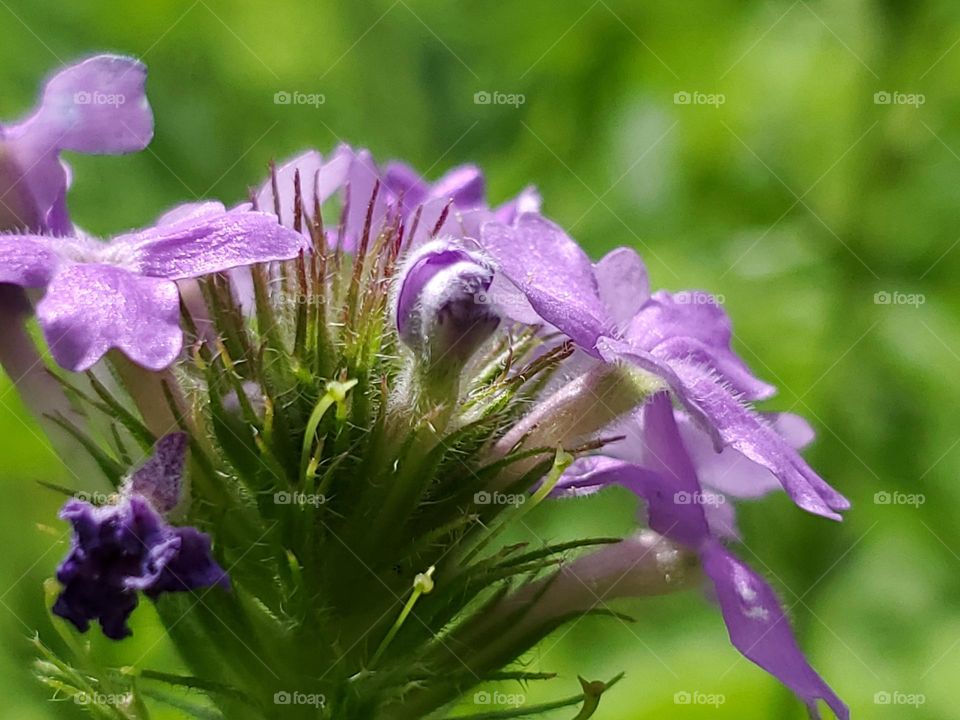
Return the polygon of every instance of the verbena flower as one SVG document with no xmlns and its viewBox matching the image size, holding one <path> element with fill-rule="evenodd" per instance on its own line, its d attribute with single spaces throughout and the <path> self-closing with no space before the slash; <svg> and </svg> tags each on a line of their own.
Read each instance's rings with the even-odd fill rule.
<svg viewBox="0 0 960 720">
<path fill-rule="evenodd" d="M 3 236 L 0 240 L 0 280 L 46 291 L 37 313 L 54 357 L 67 369 L 89 369 L 111 347 L 161 375 L 123 375 L 123 392 L 92 372 L 82 379 L 63 378 L 90 409 L 108 415 L 109 439 L 63 422 L 85 445 L 117 492 L 117 501 L 101 508 L 70 500 L 64 511 L 78 538 L 59 575 L 64 588 L 55 610 L 83 630 L 96 618 L 110 637 L 123 637 L 139 592 L 149 595 L 193 676 L 146 669 L 130 691 L 139 697 L 146 681 L 192 687 L 232 720 L 269 719 L 293 692 L 320 699 L 302 717 L 420 719 L 453 705 L 469 687 L 499 679 L 543 680 L 521 664 L 525 653 L 563 624 L 606 609 L 608 599 L 675 593 L 707 584 L 718 601 L 734 647 L 788 686 L 815 715 L 821 700 L 843 719 L 848 709 L 804 659 L 773 590 L 727 547 L 737 537 L 733 500 L 755 498 L 780 488 L 809 512 L 836 519 L 849 504 L 800 458 L 813 432 L 798 416 L 760 414 L 748 405 L 774 393 L 733 351 L 730 319 L 705 292 L 652 292 L 641 257 L 623 247 L 594 262 L 560 226 L 543 216 L 539 194 L 530 187 L 500 206 L 487 201 L 482 173 L 467 164 L 430 183 L 404 163 L 376 164 L 369 152 L 342 146 L 326 157 L 310 150 L 278 166 L 247 203 L 228 213 L 217 203 L 189 204 L 166 214 L 156 227 L 101 243 L 82 237 Z M 638 531 L 625 538 L 562 537 L 555 542 L 516 542 L 531 512 L 547 512 L 558 498 L 587 496 L 612 484 L 632 489 L 643 506 Z M 117 678 L 82 672 L 59 660 L 44 665 L 46 680 L 60 688 L 93 689 Z M 616 679 L 582 683 L 580 717 L 587 718 Z M 212 591 L 191 605 L 179 591 L 226 583 L 222 567 L 229 569 L 232 593 Z M 155 459 L 130 476 L 130 456 L 159 442 Z M 189 485 L 180 483 L 185 436 L 189 435 Z M 182 700 L 183 712 L 205 718 L 210 707 Z M 181 303 L 175 282 L 192 289 Z M 158 418 L 185 433 L 171 436 Z M 180 352 L 185 331 L 191 352 Z"/>
<path fill-rule="evenodd" d="M 187 440 L 184 434 L 172 434 L 157 442 L 154 455 L 132 475 L 113 503 L 99 507 L 75 498 L 67 502 L 59 516 L 73 525 L 72 549 L 57 571 L 57 579 L 64 587 L 53 607 L 54 613 L 70 621 L 83 633 L 92 619 L 99 621 L 105 636 L 118 640 L 132 634 L 126 622 L 137 605 L 140 591 L 154 600 L 163 593 L 191 590 L 215 585 L 228 586 L 226 574 L 211 557 L 209 537 L 191 527 L 173 527 L 163 517 L 179 503 Z"/>
<path fill-rule="evenodd" d="M 128 358 L 148 369 L 159 370 L 173 362 L 182 348 L 179 293 L 175 281 L 260 262 L 293 258 L 306 247 L 300 235 L 280 226 L 270 214 L 245 211 L 225 212 L 222 207 L 167 218 L 166 224 L 114 237 L 105 243 L 88 237 L 54 238 L 37 235 L 0 235 L 0 282 L 45 290 L 36 313 L 55 360 L 62 366 L 75 371 L 87 370 L 112 348 L 120 349 Z"/>
</svg>

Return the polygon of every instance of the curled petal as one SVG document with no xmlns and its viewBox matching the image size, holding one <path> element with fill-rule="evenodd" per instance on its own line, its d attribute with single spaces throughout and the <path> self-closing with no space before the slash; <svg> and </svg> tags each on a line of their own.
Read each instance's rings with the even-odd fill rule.
<svg viewBox="0 0 960 720">
<path fill-rule="evenodd" d="M 595 355 L 598 338 L 609 330 L 611 323 L 599 295 L 592 264 L 581 248 L 556 225 L 538 215 L 528 213 L 520 216 L 513 226 L 495 222 L 487 222 L 481 229 L 482 245 L 493 257 L 502 273 L 526 295 L 531 305 L 542 318 L 566 334 L 586 351 Z"/>
<path fill-rule="evenodd" d="M 84 371 L 93 365 L 110 349 L 117 348 L 135 362 L 151 370 L 162 369 L 174 361 L 182 347 L 182 335 L 179 325 L 179 294 L 175 283 L 162 279 L 139 276 L 117 267 L 97 264 L 67 266 L 55 274 L 48 287 L 46 295 L 37 306 L 37 316 L 54 358 L 61 366 L 74 371 Z"/>
<path fill-rule="evenodd" d="M 133 262 L 142 275 L 173 280 L 191 278 L 236 267 L 265 262 L 292 259 L 308 247 L 306 240 L 299 234 L 278 224 L 276 216 L 261 212 L 238 211 L 215 215 L 189 217 L 178 222 L 115 238 L 111 243 L 128 246 L 132 250 Z"/>
</svg>

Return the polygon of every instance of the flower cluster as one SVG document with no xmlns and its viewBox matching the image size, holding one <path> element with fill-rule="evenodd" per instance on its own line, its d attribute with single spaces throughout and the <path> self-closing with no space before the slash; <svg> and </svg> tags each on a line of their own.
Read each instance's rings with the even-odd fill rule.
<svg viewBox="0 0 960 720">
<path fill-rule="evenodd" d="M 19 160 L 29 147 L 55 162 L 57 150 L 126 151 L 142 146 L 149 120 L 141 65 L 118 58 L 93 58 L 52 78 L 36 116 L 0 134 L 0 180 L 13 198 L 0 239 L 0 282 L 33 291 L 36 317 L 55 361 L 66 371 L 61 382 L 113 424 L 111 441 L 95 441 L 86 427 L 61 415 L 58 423 L 84 443 L 116 490 L 115 502 L 101 507 L 70 499 L 61 515 L 74 526 L 74 544 L 57 575 L 63 589 L 53 609 L 83 632 L 95 618 L 109 638 L 124 638 L 140 592 L 152 599 L 168 628 L 188 616 L 196 633 L 174 634 L 180 653 L 199 676 L 186 685 L 205 690 L 227 717 L 270 717 L 269 698 L 296 689 L 326 698 L 316 717 L 420 718 L 457 700 L 467 689 L 507 667 L 562 623 L 595 611 L 604 600 L 676 592 L 706 583 L 713 591 L 734 647 L 788 686 L 815 716 L 821 700 L 843 719 L 848 709 L 805 660 L 772 588 L 729 549 L 738 537 L 733 500 L 755 498 L 782 489 L 802 509 L 835 521 L 850 504 L 805 462 L 798 451 L 812 440 L 812 429 L 797 415 L 758 413 L 750 405 L 775 393 L 731 349 L 731 320 L 706 292 L 652 292 L 643 260 L 631 248 L 617 248 L 595 263 L 542 209 L 541 196 L 532 187 L 496 207 L 488 202 L 481 170 L 464 165 L 429 183 L 404 163 L 376 164 L 367 151 L 342 146 L 326 157 L 313 149 L 275 168 L 247 202 L 229 210 L 217 203 L 186 204 L 164 215 L 153 227 L 100 242 L 68 222 L 63 169 L 40 179 Z M 502 534 L 560 498 L 587 496 L 615 484 L 634 492 L 644 508 L 637 534 L 620 540 L 582 537 L 536 547 L 501 542 Z M 126 92 L 135 100 L 116 105 L 67 107 L 64 98 L 81 85 L 87 92 Z M 611 683 L 586 683 L 576 702 L 592 708 Z M 96 692 L 63 664 L 56 682 Z M 203 587 L 197 610 L 176 600 Z M 67 122 L 66 142 L 42 134 Z M 133 450 L 153 454 L 131 474 Z M 250 652 L 272 671 L 251 670 Z M 209 638 L 220 644 L 211 662 Z"/>
</svg>

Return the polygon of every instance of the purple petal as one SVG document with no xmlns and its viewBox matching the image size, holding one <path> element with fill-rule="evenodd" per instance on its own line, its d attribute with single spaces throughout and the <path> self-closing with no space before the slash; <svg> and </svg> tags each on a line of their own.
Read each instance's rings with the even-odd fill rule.
<svg viewBox="0 0 960 720">
<path fill-rule="evenodd" d="M 181 498 L 182 478 L 189 438 L 183 433 L 173 433 L 163 437 L 157 441 L 152 455 L 130 476 L 129 491 L 149 499 L 154 508 L 161 513 L 168 513 L 176 507 Z"/>
<path fill-rule="evenodd" d="M 386 193 L 379 190 L 375 199 L 373 193 L 380 176 L 379 171 L 368 150 L 360 150 L 354 156 L 350 166 L 348 178 L 347 201 L 348 205 L 345 232 L 346 248 L 351 251 L 360 246 L 368 212 L 373 204 L 370 228 L 370 241 L 372 241 L 380 231 L 387 209 Z"/>
<path fill-rule="evenodd" d="M 678 338 L 690 338 L 700 344 L 676 344 L 668 346 L 656 356 L 666 358 L 681 357 L 689 346 L 707 350 L 704 358 L 709 358 L 718 371 L 731 373 L 730 380 L 738 380 L 738 388 L 745 392 L 748 400 L 759 400 L 775 394 L 775 388 L 754 378 L 744 363 L 730 348 L 732 337 L 732 326 L 729 318 L 712 295 L 701 291 L 691 291 L 673 294 L 659 290 L 632 319 L 625 335 L 626 339 L 649 352 L 666 341 Z"/>
<path fill-rule="evenodd" d="M 542 197 L 535 187 L 529 186 L 514 198 L 501 205 L 494 210 L 492 219 L 505 224 L 513 224 L 517 217 L 525 213 L 540 213 L 542 205 Z"/>
<path fill-rule="evenodd" d="M 611 323 L 599 294 L 591 262 L 583 250 L 556 225 L 538 215 L 528 213 L 521 216 L 513 226 L 493 222 L 485 223 L 481 232 L 483 246 L 497 262 L 500 271 L 522 291 L 540 316 L 569 336 L 587 352 L 596 354 L 595 346 L 599 337 L 608 331 Z"/>
<path fill-rule="evenodd" d="M 754 462 L 770 470 L 796 504 L 812 513 L 839 520 L 838 511 L 849 508 L 849 502 L 814 472 L 786 440 L 737 399 L 727 388 L 717 382 L 709 370 L 682 362 L 675 362 L 670 365 L 683 384 L 683 395 L 709 418 L 711 427 L 718 432 L 725 445 L 729 445 Z"/>
<path fill-rule="evenodd" d="M 485 179 L 479 168 L 474 165 L 462 165 L 449 171 L 436 182 L 430 189 L 430 196 L 444 200 L 452 200 L 455 206 L 460 209 L 469 209 L 485 203 Z"/>
<path fill-rule="evenodd" d="M 300 234 L 278 224 L 276 216 L 262 212 L 227 212 L 218 216 L 204 215 L 195 219 L 189 218 L 173 224 L 160 226 L 113 239 L 110 243 L 130 245 L 140 274 L 148 276 L 175 280 L 190 278 L 256 263 L 292 259 L 310 246 Z"/>
<path fill-rule="evenodd" d="M 391 161 L 386 164 L 383 173 L 383 181 L 385 190 L 390 193 L 392 201 L 396 202 L 402 200 L 402 211 L 405 216 L 409 214 L 428 197 L 429 190 L 428 185 L 414 169 L 405 163 L 397 161 Z"/>
<path fill-rule="evenodd" d="M 595 266 L 594 271 L 600 296 L 610 315 L 620 325 L 624 325 L 634 317 L 649 297 L 649 281 L 646 267 L 639 255 L 631 248 L 622 247 L 614 250 L 603 257 Z"/>
<path fill-rule="evenodd" d="M 136 59 L 112 55 L 100 55 L 66 68 L 52 77 L 47 83 L 40 108 L 29 119 L 9 130 L 12 138 L 31 146 L 30 156 L 38 158 L 51 151 L 63 149 L 86 153 L 118 154 L 140 150 L 148 145 L 153 135 L 153 116 L 145 95 L 146 67 Z"/>
<path fill-rule="evenodd" d="M 301 196 L 302 210 L 309 215 L 313 213 L 314 195 L 317 189 L 317 180 L 324 167 L 323 159 L 320 153 L 315 150 L 309 150 L 282 164 L 276 170 L 277 196 L 274 195 L 272 178 L 268 178 L 256 195 L 256 206 L 260 211 L 275 213 L 279 210 L 279 217 L 282 224 L 292 228 L 296 210 L 295 176 L 299 172 L 301 187 Z M 321 197 L 321 202 L 327 198 Z"/>
<path fill-rule="evenodd" d="M 139 276 L 114 266 L 95 264 L 67 266 L 56 273 L 48 286 L 46 295 L 37 306 L 37 316 L 54 358 L 61 366 L 74 371 L 84 371 L 93 365 L 110 349 L 117 348 L 135 362 L 150 370 L 159 370 L 170 365 L 181 351 L 182 335 L 179 325 L 179 295 L 175 283 L 162 279 Z"/>
<path fill-rule="evenodd" d="M 148 597 L 155 598 L 165 592 L 186 591 L 218 585 L 227 590 L 230 584 L 227 574 L 212 557 L 210 536 L 191 527 L 177 527 L 172 529 L 179 541 L 177 554 L 165 564 L 155 581 L 145 588 L 145 593 Z"/>
<path fill-rule="evenodd" d="M 156 224 L 160 226 L 165 225 L 172 225 L 187 221 L 197 221 L 203 218 L 220 215 L 226 212 L 225 206 L 221 203 L 216 201 L 199 201 L 179 205 L 166 212 L 159 217 Z"/>
<path fill-rule="evenodd" d="M 0 235 L 0 283 L 10 283 L 25 288 L 41 288 L 47 285 L 60 262 L 59 258 L 51 247 L 49 239 L 41 236 L 19 235 Z"/>
<path fill-rule="evenodd" d="M 849 719 L 849 710 L 839 698 L 807 662 L 798 646 L 782 609 L 773 591 L 766 582 L 746 565 L 732 555 L 717 541 L 710 541 L 701 552 L 704 570 L 713 582 L 732 644 L 749 659 L 781 681 L 803 700 L 815 714 L 817 700 L 824 700 L 839 719 Z"/>
</svg>

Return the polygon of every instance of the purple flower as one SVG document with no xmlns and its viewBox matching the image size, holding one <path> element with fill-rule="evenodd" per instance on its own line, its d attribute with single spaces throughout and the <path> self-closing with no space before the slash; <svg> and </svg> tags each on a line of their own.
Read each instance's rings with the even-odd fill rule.
<svg viewBox="0 0 960 720">
<path fill-rule="evenodd" d="M 501 320 L 487 301 L 486 294 L 491 285 L 494 273 L 488 259 L 476 249 L 470 250 L 463 244 L 448 238 L 429 242 L 411 253 L 399 275 L 395 303 L 395 315 L 400 339 L 428 364 L 447 363 L 460 367 L 493 332 Z"/>
<path fill-rule="evenodd" d="M 119 154 L 144 149 L 153 136 L 153 117 L 144 92 L 146 67 L 132 58 L 110 55 L 100 55 L 63 69 L 47 81 L 40 106 L 25 120 L 11 125 L 0 125 L 0 228 L 17 228 L 37 232 L 48 231 L 54 234 L 68 234 L 73 230 L 66 212 L 65 196 L 69 181 L 69 172 L 58 156 L 62 150 L 96 154 Z"/>
<path fill-rule="evenodd" d="M 522 292 L 537 315 L 575 341 L 585 352 L 607 363 L 627 362 L 660 378 L 692 417 L 713 440 L 717 451 L 729 446 L 772 473 L 798 506 L 816 514 L 839 520 L 838 511 L 847 509 L 850 503 L 815 473 L 790 444 L 742 401 L 768 398 L 775 389 L 755 377 L 730 348 L 732 333 L 729 319 L 709 294 L 694 292 L 672 295 L 662 291 L 645 300 L 628 322 L 620 299 L 633 296 L 642 298 L 648 294 L 646 275 L 630 252 L 609 256 L 594 267 L 582 249 L 557 226 L 538 215 L 522 215 L 512 224 L 490 222 L 483 225 L 481 245 L 494 259 L 500 272 Z"/>
<path fill-rule="evenodd" d="M 605 456 L 583 458 L 568 470 L 555 492 L 559 494 L 585 494 L 613 483 L 626 486 L 646 501 L 649 528 L 696 551 L 714 587 L 732 642 L 742 653 L 789 686 L 814 712 L 817 699 L 824 699 L 839 717 L 848 717 L 846 707 L 803 658 L 775 595 L 766 583 L 725 548 L 717 537 L 735 535 L 732 507 L 724 507 L 726 496 L 760 496 L 779 483 L 800 507 L 835 520 L 850 504 L 807 465 L 796 450 L 808 442 L 813 432 L 799 419 L 789 415 L 771 420 L 753 411 L 744 402 L 769 397 L 775 389 L 756 378 L 731 348 L 732 331 L 729 319 L 711 296 L 700 292 L 650 294 L 646 271 L 638 256 L 627 248 L 614 251 L 594 265 L 574 241 L 556 225 L 537 215 L 521 214 L 511 222 L 487 222 L 481 229 L 481 246 L 495 260 L 497 270 L 524 298 L 528 306 L 516 304 L 510 318 L 528 324 L 531 310 L 547 332 L 558 330 L 576 342 L 588 359 L 579 369 L 624 363 L 658 380 L 660 388 L 640 408 L 609 430 L 627 435 L 626 441 L 604 447 Z M 671 396 L 681 404 L 682 410 L 673 409 Z M 739 478 L 725 479 L 726 472 L 739 473 Z M 698 468 L 710 485 L 701 484 Z M 536 418 L 539 405 L 529 415 Z"/>
<path fill-rule="evenodd" d="M 776 677 L 804 701 L 816 718 L 816 702 L 822 698 L 840 719 L 850 717 L 847 708 L 804 658 L 774 592 L 763 579 L 728 551 L 712 533 L 704 508 L 702 488 L 675 422 L 674 410 L 667 394 L 660 392 L 645 404 L 643 410 L 646 443 L 650 451 L 644 466 L 610 458 L 596 457 L 579 460 L 568 471 L 558 485 L 559 491 L 577 492 L 619 483 L 646 500 L 649 528 L 698 552 L 705 572 L 713 586 L 732 642 L 745 656 Z"/>
<path fill-rule="evenodd" d="M 178 502 L 187 441 L 184 434 L 171 434 L 158 441 L 154 455 L 130 477 L 115 504 L 98 507 L 72 498 L 61 511 L 60 517 L 73 525 L 73 537 L 71 551 L 58 569 L 57 579 L 64 587 L 53 608 L 54 613 L 70 621 L 83 633 L 89 628 L 90 621 L 97 619 L 107 637 L 118 640 L 132 634 L 126 622 L 138 603 L 138 591 L 153 599 L 165 592 L 186 591 L 216 585 L 229 587 L 227 575 L 211 556 L 209 537 L 193 528 L 169 526 L 162 516 Z"/>
<path fill-rule="evenodd" d="M 102 242 L 86 237 L 52 238 L 35 235 L 0 235 L 0 283 L 11 283 L 26 288 L 45 288 L 45 294 L 37 307 L 37 316 L 54 358 L 62 367 L 79 372 L 95 364 L 110 348 L 117 348 L 135 362 L 153 371 L 167 367 L 178 355 L 182 346 L 178 289 L 175 281 L 256 263 L 290 259 L 308 247 L 304 237 L 280 226 L 271 214 L 245 211 L 224 212 L 221 206 L 209 203 L 166 217 L 167 223 Z"/>
</svg>

